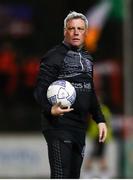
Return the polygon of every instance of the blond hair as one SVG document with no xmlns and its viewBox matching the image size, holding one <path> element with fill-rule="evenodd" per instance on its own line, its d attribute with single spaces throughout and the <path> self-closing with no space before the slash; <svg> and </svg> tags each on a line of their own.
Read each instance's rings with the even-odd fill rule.
<svg viewBox="0 0 133 180">
<path fill-rule="evenodd" d="M 78 13 L 74 11 L 71 11 L 64 20 L 64 30 L 67 26 L 67 22 L 72 19 L 78 19 L 79 18 L 83 20 L 85 24 L 85 27 L 88 28 L 88 21 L 86 17 L 81 13 Z"/>
</svg>

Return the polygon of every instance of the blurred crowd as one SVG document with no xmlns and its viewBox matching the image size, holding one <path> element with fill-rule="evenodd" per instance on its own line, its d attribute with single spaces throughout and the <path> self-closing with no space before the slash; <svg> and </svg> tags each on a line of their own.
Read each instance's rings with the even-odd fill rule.
<svg viewBox="0 0 133 180">
<path fill-rule="evenodd" d="M 39 66 L 39 62 L 38 57 L 33 56 L 25 57 L 21 57 L 18 53 L 13 47 L 11 43 L 7 42 L 5 43 L 4 43 L 0 50 L 0 80 L 1 78 L 0 84 L 2 91 L 2 97 L 7 96 L 11 96 L 15 94 L 18 90 L 19 88 L 19 92 L 23 91 L 25 88 L 29 89 L 34 87 L 36 76 L 38 72 Z"/>
<path fill-rule="evenodd" d="M 5 42 L 1 45 L 0 52 L 0 88 L 1 90 L 0 95 L 1 117 L 1 125 L 0 129 L 3 130 L 9 130 L 13 129 L 14 130 L 21 129 L 25 130 L 24 126 L 26 126 L 27 119 L 28 119 L 29 122 L 31 118 L 28 118 L 24 117 L 28 111 L 29 111 L 28 115 L 36 105 L 35 104 L 33 96 L 33 91 L 39 67 L 39 59 L 38 57 L 34 55 L 30 56 L 30 55 L 25 56 L 23 55 L 15 48 L 14 47 L 11 42 Z M 35 119 L 34 121 L 30 125 L 32 130 L 32 124 L 34 124 Z M 17 117 L 21 115 L 21 118 Z M 28 108 L 26 112 L 26 108 L 26 107 Z M 7 118 L 7 123 L 6 121 Z"/>
</svg>

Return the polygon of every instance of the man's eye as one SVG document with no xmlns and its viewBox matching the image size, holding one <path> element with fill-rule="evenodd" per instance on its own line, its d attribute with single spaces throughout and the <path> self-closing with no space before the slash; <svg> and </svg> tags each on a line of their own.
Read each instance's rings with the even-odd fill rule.
<svg viewBox="0 0 133 180">
<path fill-rule="evenodd" d="M 69 27 L 68 30 L 74 30 L 74 28 L 73 27 Z"/>
<path fill-rule="evenodd" d="M 82 31 L 86 30 L 83 28 L 78 28 L 78 30 Z"/>
<path fill-rule="evenodd" d="M 77 29 L 79 31 L 84 31 L 86 29 L 81 27 L 76 28 L 72 27 L 71 27 L 66 28 L 70 31 L 73 31 Z"/>
</svg>

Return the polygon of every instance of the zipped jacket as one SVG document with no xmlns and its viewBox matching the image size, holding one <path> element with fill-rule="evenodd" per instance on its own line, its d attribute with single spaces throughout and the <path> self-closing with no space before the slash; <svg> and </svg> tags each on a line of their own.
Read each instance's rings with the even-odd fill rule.
<svg viewBox="0 0 133 180">
<path fill-rule="evenodd" d="M 93 80 L 93 59 L 91 55 L 87 51 L 83 49 L 79 49 L 72 47 L 68 45 L 63 42 L 46 53 L 43 57 L 40 62 L 40 72 L 39 72 L 35 89 L 34 94 L 36 101 L 41 105 L 42 113 L 42 123 L 43 129 L 62 129 L 71 128 L 86 129 L 88 124 L 87 119 L 90 114 L 96 123 L 105 122 L 104 116 L 103 115 L 95 92 Z M 76 91 L 76 99 L 72 107 L 74 110 L 70 112 L 66 113 L 62 116 L 55 116 L 51 115 L 51 109 L 52 105 L 49 102 L 47 98 L 47 90 L 50 84 L 55 81 L 60 79 L 67 80 L 75 87 Z"/>
</svg>

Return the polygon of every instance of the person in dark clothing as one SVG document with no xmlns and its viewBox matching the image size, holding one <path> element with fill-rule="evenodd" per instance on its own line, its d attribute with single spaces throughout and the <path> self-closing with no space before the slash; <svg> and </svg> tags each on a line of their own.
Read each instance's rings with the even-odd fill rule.
<svg viewBox="0 0 133 180">
<path fill-rule="evenodd" d="M 88 114 L 92 115 L 93 119 L 95 120 L 98 125 L 99 131 L 99 142 L 103 143 L 106 137 L 107 131 L 106 123 L 99 104 L 94 88 L 93 79 L 93 59 L 86 49 L 84 45 L 86 32 L 88 27 L 88 22 L 86 18 L 83 14 L 73 11 L 68 14 L 64 21 L 64 41 L 60 44 L 48 51 L 41 60 L 40 65 L 40 71 L 38 75 L 37 82 L 35 89 L 34 95 L 36 100 L 40 105 L 42 110 L 42 131 L 46 140 L 48 147 L 48 153 L 50 165 L 51 174 L 51 178 L 80 178 L 80 171 L 83 160 L 85 144 L 85 134 L 86 136 Z M 66 80 L 70 82 L 75 87 L 76 91 L 76 100 L 72 106 L 72 107 L 64 109 L 62 108 L 61 104 L 52 105 L 48 102 L 47 95 L 47 89 L 51 83 L 55 81 L 61 79 Z"/>
</svg>

